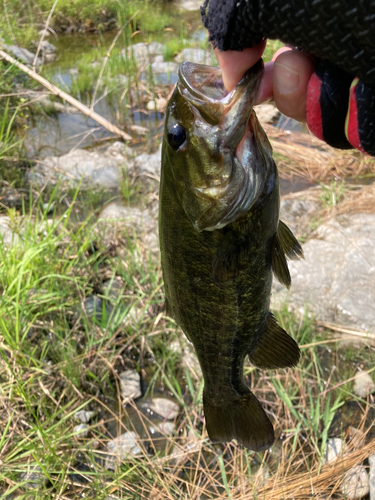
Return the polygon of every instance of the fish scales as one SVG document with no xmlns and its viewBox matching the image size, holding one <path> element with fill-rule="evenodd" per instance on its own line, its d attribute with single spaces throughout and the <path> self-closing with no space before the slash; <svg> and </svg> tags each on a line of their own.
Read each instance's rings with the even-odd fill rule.
<svg viewBox="0 0 375 500">
<path fill-rule="evenodd" d="M 163 142 L 159 221 L 160 243 L 167 312 L 174 318 L 194 345 L 204 378 L 203 402 L 208 433 L 213 442 L 225 442 L 235 438 L 249 449 L 260 450 L 268 448 L 274 440 L 273 426 L 256 398 L 245 384 L 243 371 L 244 359 L 248 354 L 252 363 L 261 368 L 276 368 L 296 365 L 299 358 L 299 347 L 278 324 L 269 311 L 273 272 L 287 286 L 291 285 L 285 257 L 298 258 L 302 256 L 302 249 L 288 228 L 279 221 L 279 191 L 277 170 L 268 141 L 252 109 L 262 70 L 260 61 L 241 81 L 232 93 L 225 92 L 219 69 L 190 63 L 183 63 L 180 68 L 180 79 L 168 105 Z"/>
</svg>

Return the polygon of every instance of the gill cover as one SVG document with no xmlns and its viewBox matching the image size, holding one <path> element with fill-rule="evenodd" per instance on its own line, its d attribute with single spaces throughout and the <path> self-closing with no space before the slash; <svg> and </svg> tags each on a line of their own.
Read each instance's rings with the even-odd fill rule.
<svg viewBox="0 0 375 500">
<path fill-rule="evenodd" d="M 253 107 L 264 65 L 261 60 L 249 70 L 235 88 L 229 93 L 225 90 L 222 80 L 221 71 L 217 68 L 186 62 L 180 65 L 179 81 L 168 107 L 166 122 L 166 143 L 164 153 L 170 162 L 180 202 L 193 225 L 198 231 L 219 229 L 234 221 L 249 210 L 263 192 L 270 172 L 274 171 L 271 147 L 265 134 L 256 117 Z"/>
</svg>

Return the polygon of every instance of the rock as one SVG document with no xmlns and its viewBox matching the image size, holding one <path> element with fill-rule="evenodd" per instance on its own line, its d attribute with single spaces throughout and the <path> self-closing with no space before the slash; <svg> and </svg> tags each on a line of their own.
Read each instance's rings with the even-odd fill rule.
<svg viewBox="0 0 375 500">
<path fill-rule="evenodd" d="M 280 219 L 285 222 L 295 235 L 297 237 L 303 235 L 311 231 L 310 226 L 312 217 L 314 216 L 319 208 L 319 203 L 314 201 L 299 199 L 288 199 L 284 200 L 281 200 L 280 207 Z"/>
<path fill-rule="evenodd" d="M 365 398 L 369 395 L 375 392 L 375 384 L 372 379 L 370 375 L 366 372 L 357 372 L 355 375 L 353 393 L 361 398 Z"/>
<path fill-rule="evenodd" d="M 93 319 L 100 323 L 111 313 L 112 309 L 112 305 L 105 301 L 100 297 L 96 295 L 92 295 L 85 298 L 84 305 L 84 310 L 88 318 Z"/>
<path fill-rule="evenodd" d="M 326 447 L 322 460 L 323 464 L 330 462 L 331 462 L 336 459 L 340 454 L 341 457 L 342 453 L 343 445 L 343 440 L 340 438 L 331 438 L 327 440 Z"/>
<path fill-rule="evenodd" d="M 317 229 L 313 238 L 303 245 L 305 260 L 288 262 L 293 285 L 288 293 L 278 282 L 274 281 L 272 307 L 276 308 L 287 302 L 297 311 L 304 311 L 304 305 L 308 305 L 310 313 L 314 314 L 319 320 L 330 321 L 367 331 L 375 331 L 375 289 L 374 285 L 375 277 L 375 214 L 353 214 L 349 217 L 341 216 L 323 224 Z"/>
<path fill-rule="evenodd" d="M 181 53 L 176 56 L 175 61 L 179 63 L 185 61 L 189 61 L 195 63 L 203 64 L 212 65 L 212 63 L 216 61 L 212 51 L 206 51 L 202 49 L 192 48 L 186 48 L 181 51 Z M 217 66 L 217 61 L 216 64 Z"/>
<path fill-rule="evenodd" d="M 368 494 L 370 490 L 369 481 L 369 476 L 366 469 L 363 465 L 359 465 L 349 470 L 346 474 L 341 488 L 344 495 L 347 500 L 351 500 L 360 499 L 364 497 Z"/>
<path fill-rule="evenodd" d="M 73 432 L 78 435 L 77 437 L 81 438 L 85 438 L 88 436 L 90 428 L 89 427 L 87 424 L 82 423 L 78 425 L 77 425 L 73 428 Z"/>
<path fill-rule="evenodd" d="M 132 456 L 139 456 L 142 452 L 140 448 L 137 443 L 137 437 L 135 432 L 130 431 L 123 434 L 115 438 L 107 443 L 107 447 L 111 453 L 107 457 L 105 465 L 106 469 L 114 470 L 116 468 L 116 464 L 120 463 L 121 459 L 129 458 L 127 457 Z"/>
<path fill-rule="evenodd" d="M 179 0 L 177 4 L 179 7 L 185 10 L 191 11 L 195 11 L 200 9 L 200 7 L 202 4 L 201 0 Z"/>
<path fill-rule="evenodd" d="M 24 48 L 21 48 L 15 45 L 11 45 L 3 44 L 3 50 L 7 52 L 13 56 L 14 58 L 19 60 L 23 63 L 29 66 L 32 66 L 34 61 L 35 55 L 35 54 Z M 40 58 L 38 56 L 36 63 L 37 68 L 41 63 L 42 62 Z"/>
<path fill-rule="evenodd" d="M 116 202 L 113 202 L 106 206 L 102 211 L 99 217 L 98 229 L 102 240 L 102 244 L 109 245 L 112 240 L 116 238 L 116 233 L 126 230 L 131 232 L 135 231 L 137 235 L 141 238 L 144 245 L 148 250 L 155 254 L 159 254 L 158 228 L 157 219 L 153 216 L 149 210 L 141 210 L 135 207 L 128 207 Z"/>
<path fill-rule="evenodd" d="M 117 300 L 120 295 L 124 290 L 125 287 L 125 283 L 123 279 L 119 276 L 115 276 L 111 279 L 104 281 L 102 286 L 103 290 L 103 294 L 107 297 L 111 299 Z"/>
<path fill-rule="evenodd" d="M 112 157 L 108 155 L 97 152 L 91 152 L 81 149 L 77 149 L 59 157 L 53 156 L 44 158 L 42 161 L 32 168 L 28 175 L 29 180 L 39 185 L 52 184 L 56 184 L 61 181 L 60 187 L 76 188 L 79 184 L 81 189 L 97 188 L 104 189 L 118 189 L 122 178 L 122 171 L 120 167 L 124 162 L 124 158 Z"/>
<path fill-rule="evenodd" d="M 175 402 L 171 400 L 164 398 L 154 398 L 149 405 L 149 409 L 163 418 L 167 420 L 174 420 L 178 416 L 179 410 L 179 405 Z"/>
<path fill-rule="evenodd" d="M 86 424 L 96 415 L 96 411 L 87 411 L 82 409 L 82 410 L 77 411 L 74 415 L 74 419 L 78 420 L 79 421 L 84 424 Z"/>
<path fill-rule="evenodd" d="M 6 247 L 10 247 L 15 246 L 20 242 L 20 238 L 19 234 L 12 229 L 12 225 L 14 228 L 14 222 L 9 217 L 5 216 L 0 216 L 0 243 Z"/>
<path fill-rule="evenodd" d="M 157 99 L 148 102 L 146 108 L 151 111 L 152 111 L 156 110 L 161 112 L 162 111 L 164 112 L 166 108 L 167 104 L 167 100 L 164 98 L 155 98 Z"/>
<path fill-rule="evenodd" d="M 196 353 L 192 344 L 184 339 L 178 339 L 170 344 L 170 349 L 174 352 L 178 352 L 182 354 L 181 362 L 182 366 L 188 369 L 191 375 L 193 375 L 196 380 L 202 380 L 202 373 L 201 369 Z"/>
<path fill-rule="evenodd" d="M 164 50 L 164 46 L 157 42 L 152 42 L 148 44 L 144 43 L 138 43 L 131 46 L 127 48 L 127 55 L 128 57 L 132 56 L 137 63 L 139 65 L 143 64 L 149 59 L 153 56 L 162 55 Z"/>
<path fill-rule="evenodd" d="M 149 427 L 150 434 L 153 435 L 157 433 L 161 434 L 165 436 L 168 436 L 173 435 L 176 429 L 176 424 L 173 422 L 164 421 L 160 423 Z"/>
<path fill-rule="evenodd" d="M 375 454 L 373 454 L 368 459 L 370 467 L 369 480 L 370 500 L 375 500 Z"/>
<path fill-rule="evenodd" d="M 158 149 L 155 153 L 151 154 L 147 154 L 145 153 L 137 156 L 134 161 L 134 175 L 141 175 L 150 174 L 158 178 L 160 176 L 161 162 L 161 144 Z"/>
<path fill-rule="evenodd" d="M 151 64 L 152 72 L 154 75 L 164 73 L 176 73 L 178 70 L 178 64 L 171 62 L 158 62 L 156 61 Z"/>
<path fill-rule="evenodd" d="M 43 62 L 50 62 L 56 59 L 57 58 L 56 51 L 56 47 L 52 44 L 49 42 L 45 40 L 43 40 L 39 46 L 39 42 L 40 41 L 33 41 L 32 46 L 33 50 L 37 51 L 38 47 L 39 47 L 39 53 L 42 57 Z"/>
<path fill-rule="evenodd" d="M 266 103 L 255 106 L 255 111 L 258 118 L 261 123 L 273 123 L 277 120 L 280 115 L 280 111 L 278 110 L 274 104 L 273 104 Z"/>
<path fill-rule="evenodd" d="M 126 399 L 136 399 L 142 396 L 141 385 L 141 378 L 139 373 L 135 370 L 128 370 L 119 374 L 120 382 L 120 387 L 122 396 Z"/>
<path fill-rule="evenodd" d="M 20 474 L 20 479 L 24 488 L 33 489 L 38 488 L 45 484 L 48 480 L 43 473 L 41 467 L 36 465 L 34 465 L 29 467 L 28 471 Z"/>
</svg>

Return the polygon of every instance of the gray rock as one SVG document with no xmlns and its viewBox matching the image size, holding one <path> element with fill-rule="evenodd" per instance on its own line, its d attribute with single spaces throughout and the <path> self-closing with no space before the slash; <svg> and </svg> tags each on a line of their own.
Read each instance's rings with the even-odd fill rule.
<svg viewBox="0 0 375 500">
<path fill-rule="evenodd" d="M 135 61 L 136 61 L 138 65 L 142 64 L 153 56 L 158 55 L 163 55 L 164 46 L 157 42 L 152 42 L 148 44 L 144 43 L 138 43 L 131 46 L 127 48 L 127 56 L 130 57 L 132 56 Z"/>
<path fill-rule="evenodd" d="M 370 496 L 370 500 L 375 500 L 375 454 L 374 454 L 369 457 L 370 472 L 369 475 L 369 482 Z"/>
<path fill-rule="evenodd" d="M 195 11 L 200 9 L 200 7 L 202 4 L 201 0 L 179 0 L 177 4 L 179 7 L 185 10 L 191 11 Z"/>
<path fill-rule="evenodd" d="M 86 424 L 90 422 L 91 418 L 92 418 L 96 415 L 96 411 L 87 411 L 83 409 L 78 411 L 74 414 L 74 419 L 78 420 L 79 421 L 84 424 Z"/>
<path fill-rule="evenodd" d="M 303 245 L 305 260 L 288 262 L 292 280 L 291 291 L 286 291 L 275 279 L 274 284 L 273 307 L 276 308 L 288 301 L 295 310 L 303 312 L 305 306 L 320 320 L 331 321 L 368 331 L 375 331 L 375 285 L 375 214 L 355 214 L 348 217 L 341 217 L 322 224 L 315 233 L 315 237 Z"/>
<path fill-rule="evenodd" d="M 80 423 L 82 424 L 77 425 L 73 428 L 73 432 L 80 438 L 85 438 L 88 436 L 89 432 L 90 429 L 88 425 L 84 423 Z"/>
<path fill-rule="evenodd" d="M 176 424 L 173 422 L 168 421 L 164 421 L 160 423 L 159 423 L 156 428 L 157 432 L 158 432 L 166 436 L 168 436 L 173 435 L 176 430 Z"/>
<path fill-rule="evenodd" d="M 369 481 L 369 476 L 366 469 L 363 465 L 359 465 L 349 470 L 346 474 L 341 488 L 344 495 L 347 500 L 351 500 L 360 499 L 364 497 L 368 494 L 370 490 Z"/>
<path fill-rule="evenodd" d="M 137 156 L 134 161 L 134 173 L 137 175 L 144 175 L 151 174 L 157 178 L 160 176 L 161 162 L 161 144 L 158 149 L 155 153 L 151 154 L 147 154 L 145 153 Z"/>
<path fill-rule="evenodd" d="M 20 480 L 25 483 L 22 485 L 24 488 L 33 489 L 41 487 L 42 485 L 46 483 L 48 479 L 44 475 L 40 466 L 35 465 L 29 467 L 28 471 L 20 474 Z"/>
<path fill-rule="evenodd" d="M 178 416 L 179 410 L 179 405 L 175 402 L 171 400 L 164 398 L 154 398 L 149 405 L 149 409 L 160 416 L 168 420 L 174 420 Z"/>
<path fill-rule="evenodd" d="M 3 50 L 7 52 L 13 56 L 15 58 L 19 60 L 23 63 L 30 66 L 32 65 L 35 57 L 35 54 L 24 48 L 21 48 L 15 45 L 11 45 L 3 44 Z M 38 66 L 41 64 L 41 59 L 37 57 L 36 66 Z"/>
<path fill-rule="evenodd" d="M 375 384 L 372 379 L 370 375 L 366 372 L 357 372 L 355 375 L 353 393 L 361 398 L 365 398 L 369 395 L 375 392 Z"/>
<path fill-rule="evenodd" d="M 84 305 L 84 310 L 88 318 L 94 319 L 99 322 L 103 321 L 104 318 L 110 314 L 113 308 L 109 303 L 105 302 L 102 298 L 96 295 L 92 295 L 85 298 Z"/>
<path fill-rule="evenodd" d="M 141 378 L 139 373 L 135 370 L 128 370 L 119 374 L 120 382 L 120 387 L 122 396 L 126 399 L 136 399 L 142 396 L 141 388 L 140 386 L 141 382 Z"/>
<path fill-rule="evenodd" d="M 123 434 L 119 436 L 108 442 L 107 446 L 110 453 L 107 457 L 105 465 L 107 469 L 115 470 L 117 464 L 121 462 L 121 459 L 124 459 L 130 456 L 139 456 L 142 452 L 140 448 L 137 443 L 137 437 L 135 433 L 131 431 Z"/>
<path fill-rule="evenodd" d="M 14 231 L 12 227 L 14 223 L 9 217 L 5 216 L 0 216 L 0 243 L 6 247 L 10 247 L 16 245 L 20 242 L 20 237 L 18 233 Z"/>
<path fill-rule="evenodd" d="M 105 207 L 100 214 L 98 226 L 103 245 L 109 245 L 111 241 L 115 238 L 117 233 L 123 231 L 124 229 L 134 231 L 142 240 L 144 246 L 154 254 L 158 254 L 159 250 L 157 219 L 147 210 L 141 210 L 135 207 L 128 207 L 116 202 L 113 202 Z"/>
<path fill-rule="evenodd" d="M 315 201 L 299 199 L 282 199 L 280 205 L 280 219 L 285 222 L 295 235 L 297 237 L 301 235 L 305 235 L 306 233 L 311 232 L 310 226 L 312 217 L 315 215 L 320 205 Z"/>
<path fill-rule="evenodd" d="M 176 73 L 178 69 L 178 64 L 171 62 L 158 62 L 156 61 L 151 64 L 152 72 L 153 74 L 170 73 Z"/>
<path fill-rule="evenodd" d="M 118 298 L 123 291 L 125 287 L 125 283 L 123 279 L 119 276 L 114 276 L 114 278 L 112 279 L 107 280 L 103 282 L 103 293 L 106 297 L 117 300 Z"/>
<path fill-rule="evenodd" d="M 195 63 L 211 65 L 214 58 L 212 51 L 206 51 L 202 49 L 192 48 L 185 48 L 175 58 L 176 62 L 180 63 L 184 61 L 189 61 Z"/>
<path fill-rule="evenodd" d="M 81 189 L 95 188 L 108 189 L 114 189 L 118 188 L 122 178 L 122 172 L 120 166 L 124 161 L 123 156 L 119 157 L 112 157 L 107 154 L 101 154 L 97 152 L 91 152 L 81 149 L 77 149 L 64 155 L 57 157 L 53 156 L 45 158 L 32 169 L 28 176 L 29 180 L 40 185 L 51 184 L 55 184 L 61 180 L 61 187 L 67 187 L 72 188 L 77 187 L 81 182 Z"/>
<path fill-rule="evenodd" d="M 322 460 L 323 464 L 330 462 L 331 462 L 337 458 L 337 457 L 342 455 L 343 444 L 343 440 L 339 438 L 331 438 L 327 440 L 326 447 Z"/>
</svg>

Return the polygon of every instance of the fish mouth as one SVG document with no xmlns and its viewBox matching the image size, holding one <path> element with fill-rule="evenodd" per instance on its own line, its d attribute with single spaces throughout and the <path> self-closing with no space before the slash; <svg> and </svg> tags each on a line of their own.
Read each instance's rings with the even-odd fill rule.
<svg viewBox="0 0 375 500">
<path fill-rule="evenodd" d="M 247 124 L 252 111 L 258 90 L 264 62 L 260 59 L 253 67 L 246 72 L 244 76 L 232 91 L 228 92 L 224 87 L 221 70 L 217 68 L 188 62 L 181 63 L 179 71 L 180 82 L 179 91 L 185 98 L 199 113 L 201 118 L 212 126 L 218 126 L 220 130 L 220 147 L 229 149 L 233 154 L 236 150 L 246 131 Z"/>
</svg>

